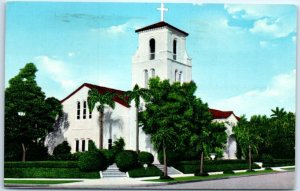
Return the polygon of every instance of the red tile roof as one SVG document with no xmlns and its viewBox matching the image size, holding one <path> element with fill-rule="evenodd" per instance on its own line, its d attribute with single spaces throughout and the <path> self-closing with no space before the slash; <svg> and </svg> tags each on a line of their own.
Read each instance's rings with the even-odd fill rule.
<svg viewBox="0 0 300 191">
<path fill-rule="evenodd" d="M 165 26 L 170 28 L 183 34 L 186 36 L 190 35 L 188 33 L 173 26 L 163 21 L 162 21 L 142 28 L 136 30 L 135 32 L 139 32 L 147 30 L 152 29 L 163 27 L 165 27 Z"/>
<path fill-rule="evenodd" d="M 81 88 L 86 87 L 90 88 L 91 89 L 97 89 L 100 94 L 103 94 L 105 92 L 111 92 L 121 96 L 124 95 L 125 92 L 120 90 L 114 89 L 109 88 L 96 85 L 87 83 L 85 83 L 83 84 L 73 92 L 65 98 L 61 100 L 61 104 L 62 103 L 79 91 Z M 125 101 L 119 97 L 117 96 L 116 96 L 112 99 L 116 102 L 126 107 L 130 107 L 130 105 Z"/>
<path fill-rule="evenodd" d="M 209 109 L 209 110 L 211 113 L 213 117 L 213 119 L 225 119 L 229 117 L 229 116 L 233 114 L 237 120 L 240 120 L 240 117 L 236 116 L 233 112 L 234 111 L 224 111 L 213 109 Z"/>
</svg>

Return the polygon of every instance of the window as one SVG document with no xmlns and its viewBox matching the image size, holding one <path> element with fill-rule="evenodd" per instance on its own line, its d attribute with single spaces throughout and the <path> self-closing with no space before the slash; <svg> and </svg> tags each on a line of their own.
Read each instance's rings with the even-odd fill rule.
<svg viewBox="0 0 300 191">
<path fill-rule="evenodd" d="M 80 151 L 79 150 L 79 140 L 76 140 L 76 152 Z"/>
<path fill-rule="evenodd" d="M 144 78 L 145 88 L 149 87 L 148 86 L 148 70 L 144 70 Z"/>
<path fill-rule="evenodd" d="M 174 76 L 175 75 L 174 77 L 176 83 L 177 80 L 177 76 L 178 70 L 176 68 Z"/>
<path fill-rule="evenodd" d="M 89 111 L 89 116 L 90 120 L 92 117 L 92 113 L 93 112 Z"/>
<path fill-rule="evenodd" d="M 177 42 L 175 38 L 173 41 L 173 59 L 176 60 L 177 56 L 176 58 L 177 50 Z"/>
<path fill-rule="evenodd" d="M 77 105 L 77 119 L 80 119 L 80 102 L 78 100 Z"/>
<path fill-rule="evenodd" d="M 85 140 L 82 140 L 82 151 L 85 151 Z"/>
<path fill-rule="evenodd" d="M 181 83 L 182 83 L 182 70 L 181 72 L 180 70 L 179 75 L 178 81 Z"/>
<path fill-rule="evenodd" d="M 155 69 L 152 68 L 151 71 L 151 78 L 155 77 Z"/>
<path fill-rule="evenodd" d="M 86 119 L 86 110 L 87 104 L 86 106 L 86 101 L 84 101 L 83 104 L 83 119 Z"/>
<path fill-rule="evenodd" d="M 156 59 L 155 58 L 155 40 L 154 39 L 150 39 L 149 43 L 150 49 L 150 60 Z"/>
</svg>

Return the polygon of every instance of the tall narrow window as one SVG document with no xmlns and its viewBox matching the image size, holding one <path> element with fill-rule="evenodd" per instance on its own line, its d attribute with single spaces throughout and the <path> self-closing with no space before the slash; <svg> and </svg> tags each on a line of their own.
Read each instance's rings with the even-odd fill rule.
<svg viewBox="0 0 300 191">
<path fill-rule="evenodd" d="M 82 149 L 80 150 L 85 151 L 85 140 L 82 140 Z"/>
<path fill-rule="evenodd" d="M 152 39 L 149 41 L 150 51 L 150 60 L 156 59 L 155 58 L 155 41 L 156 40 Z"/>
<path fill-rule="evenodd" d="M 178 80 L 181 84 L 182 82 L 182 71 L 179 72 L 179 78 L 178 76 L 179 79 Z"/>
<path fill-rule="evenodd" d="M 80 102 L 78 100 L 77 105 L 77 119 L 80 119 Z"/>
<path fill-rule="evenodd" d="M 175 81 L 174 79 L 175 83 L 177 80 L 177 76 L 178 70 L 176 68 L 174 75 L 174 77 Z"/>
<path fill-rule="evenodd" d="M 86 109 L 87 105 L 85 100 L 83 103 L 83 119 L 86 119 Z"/>
<path fill-rule="evenodd" d="M 76 152 L 80 151 L 79 150 L 79 140 L 76 140 Z"/>
<path fill-rule="evenodd" d="M 148 70 L 144 70 L 144 76 L 145 88 L 148 88 Z"/>
<path fill-rule="evenodd" d="M 176 39 L 174 40 L 173 41 L 173 59 L 176 60 L 177 56 L 176 57 L 177 51 L 177 43 Z"/>
<path fill-rule="evenodd" d="M 91 120 L 92 116 L 92 111 L 89 110 L 89 117 Z"/>
<path fill-rule="evenodd" d="M 155 69 L 152 68 L 151 71 L 151 78 L 155 77 Z"/>
</svg>

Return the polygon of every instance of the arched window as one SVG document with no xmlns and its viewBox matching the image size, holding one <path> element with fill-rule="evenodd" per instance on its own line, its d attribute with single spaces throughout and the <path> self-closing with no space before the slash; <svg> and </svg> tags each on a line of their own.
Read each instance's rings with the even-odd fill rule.
<svg viewBox="0 0 300 191">
<path fill-rule="evenodd" d="M 155 58 L 155 39 L 151 38 L 153 39 L 150 39 L 149 43 L 150 49 L 150 60 L 156 59 Z"/>
<path fill-rule="evenodd" d="M 77 105 L 77 119 L 80 119 L 80 102 L 78 100 Z"/>
<path fill-rule="evenodd" d="M 173 41 L 173 59 L 176 60 L 177 56 L 176 57 L 177 51 L 177 41 L 175 38 Z"/>
<path fill-rule="evenodd" d="M 144 78 L 145 88 L 148 88 L 148 70 L 144 70 Z"/>
<path fill-rule="evenodd" d="M 177 80 L 177 76 L 178 70 L 176 68 L 174 76 L 175 81 L 174 79 L 175 83 Z"/>
<path fill-rule="evenodd" d="M 178 80 L 181 84 L 182 82 L 182 71 L 180 71 L 179 74 Z"/>
<path fill-rule="evenodd" d="M 83 119 L 86 119 L 86 109 L 87 105 L 85 100 L 83 103 Z"/>
<path fill-rule="evenodd" d="M 155 69 L 152 68 L 151 71 L 151 78 L 155 77 Z"/>
</svg>

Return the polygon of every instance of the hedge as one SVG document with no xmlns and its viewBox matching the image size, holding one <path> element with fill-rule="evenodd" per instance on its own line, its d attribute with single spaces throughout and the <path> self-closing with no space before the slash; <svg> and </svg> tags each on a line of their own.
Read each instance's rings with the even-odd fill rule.
<svg viewBox="0 0 300 191">
<path fill-rule="evenodd" d="M 126 172 L 135 168 L 138 166 L 138 154 L 134 151 L 128 150 L 124 150 L 126 151 L 123 151 L 118 154 L 117 155 L 115 160 L 116 164 L 120 171 L 125 172 Z"/>
<path fill-rule="evenodd" d="M 107 159 L 106 158 L 103 153 L 97 150 L 91 150 L 93 151 L 88 151 L 82 154 L 79 158 L 78 165 L 80 169 L 81 170 L 85 172 L 99 172 L 100 170 L 102 171 L 107 169 L 108 165 Z"/>
<path fill-rule="evenodd" d="M 28 161 L 26 162 L 5 162 L 4 165 L 5 168 L 28 168 L 32 167 L 37 168 L 78 168 L 77 161 Z"/>
<path fill-rule="evenodd" d="M 99 172 L 82 172 L 78 167 L 77 161 L 30 161 L 26 162 L 5 162 L 4 165 L 4 177 L 7 178 L 100 178 Z"/>
<path fill-rule="evenodd" d="M 139 177 L 144 177 L 159 176 L 163 175 L 162 171 L 157 168 L 157 167 L 153 165 L 150 165 L 146 168 L 142 167 L 134 169 L 128 171 L 130 177 L 134 177 L 132 178 Z"/>
<path fill-rule="evenodd" d="M 4 177 L 7 178 L 100 178 L 99 172 L 83 172 L 78 169 L 80 168 L 37 168 L 31 167 L 29 168 L 5 168 L 4 171 Z"/>
<path fill-rule="evenodd" d="M 270 159 L 272 160 L 264 161 L 263 162 L 263 167 L 271 167 L 286 166 L 294 166 L 295 164 L 295 159 Z"/>
<path fill-rule="evenodd" d="M 249 165 L 247 161 L 243 160 L 218 160 L 214 161 L 210 160 L 211 161 L 205 161 L 204 164 L 204 171 L 207 172 L 225 171 L 236 170 L 241 170 L 248 169 L 249 167 Z M 173 167 L 184 173 L 195 173 L 199 172 L 200 161 L 183 161 L 178 163 Z M 260 168 L 258 165 L 253 163 L 251 167 L 255 169 Z"/>
<path fill-rule="evenodd" d="M 143 151 L 139 153 L 138 156 L 139 163 L 143 165 L 144 164 L 148 164 L 148 165 L 152 164 L 154 160 L 154 157 L 151 153 Z"/>
</svg>

